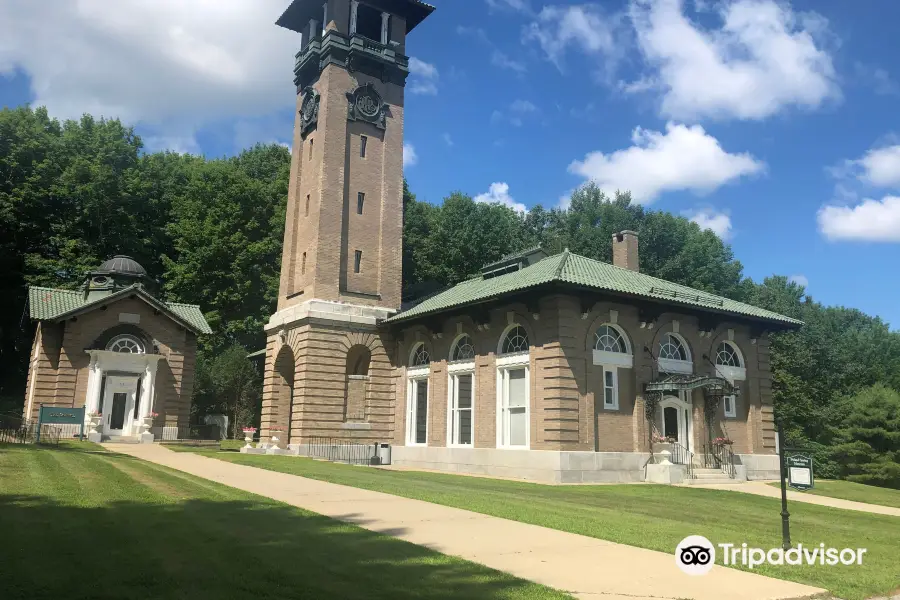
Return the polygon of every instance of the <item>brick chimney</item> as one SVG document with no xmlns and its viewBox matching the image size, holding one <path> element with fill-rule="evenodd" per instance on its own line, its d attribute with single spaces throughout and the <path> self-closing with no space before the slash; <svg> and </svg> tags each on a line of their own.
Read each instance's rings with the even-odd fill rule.
<svg viewBox="0 0 900 600">
<path fill-rule="evenodd" d="M 613 264 L 639 273 L 638 233 L 630 230 L 625 230 L 612 235 L 613 259 Z"/>
</svg>

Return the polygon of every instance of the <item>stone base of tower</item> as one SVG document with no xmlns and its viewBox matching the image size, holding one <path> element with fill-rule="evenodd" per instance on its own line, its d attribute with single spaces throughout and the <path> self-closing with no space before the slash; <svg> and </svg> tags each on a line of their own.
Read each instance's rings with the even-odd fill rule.
<svg viewBox="0 0 900 600">
<path fill-rule="evenodd" d="M 273 315 L 266 327 L 267 339 L 260 437 L 261 442 L 270 442 L 274 435 L 283 449 L 289 444 L 303 444 L 320 437 L 357 441 L 361 443 L 388 442 L 393 438 L 395 422 L 395 377 L 388 351 L 392 346 L 386 333 L 377 329 L 377 322 L 394 314 L 393 310 L 316 300 L 286 308 Z"/>
</svg>

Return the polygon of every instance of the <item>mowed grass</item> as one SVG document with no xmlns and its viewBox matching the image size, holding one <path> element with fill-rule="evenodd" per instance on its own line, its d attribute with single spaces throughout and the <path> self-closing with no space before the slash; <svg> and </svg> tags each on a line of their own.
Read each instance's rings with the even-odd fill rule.
<svg viewBox="0 0 900 600">
<path fill-rule="evenodd" d="M 815 480 L 814 488 L 800 493 L 815 495 L 898 508 L 900 508 L 900 490 L 891 489 L 838 480 Z M 769 483 L 775 487 L 780 487 L 780 483 Z"/>
<path fill-rule="evenodd" d="M 733 492 L 650 485 L 553 486 L 485 478 L 351 466 L 295 457 L 249 455 L 223 451 L 200 452 L 222 460 L 436 503 L 602 539 L 670 553 L 685 536 L 699 533 L 715 543 L 731 543 L 766 549 L 781 547 L 780 500 Z M 757 573 L 825 588 L 844 600 L 860 600 L 895 590 L 900 584 L 900 518 L 798 503 L 790 504 L 792 541 L 811 548 L 823 541 L 828 548 L 868 548 L 862 566 L 765 566 L 754 569 Z"/>
<path fill-rule="evenodd" d="M 3 600 L 78 598 L 118 600 L 122 598 L 209 599 L 284 598 L 313 599 L 477 598 L 494 599 L 562 599 L 570 596 L 487 568 L 254 495 L 122 455 L 102 451 L 99 446 L 62 443 L 59 448 L 0 444 L 0 566 Z"/>
</svg>

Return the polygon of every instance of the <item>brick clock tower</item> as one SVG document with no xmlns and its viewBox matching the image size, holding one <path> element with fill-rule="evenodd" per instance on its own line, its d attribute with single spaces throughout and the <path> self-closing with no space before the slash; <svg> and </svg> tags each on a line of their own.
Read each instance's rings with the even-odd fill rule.
<svg viewBox="0 0 900 600">
<path fill-rule="evenodd" d="M 262 442 L 275 435 L 282 445 L 303 443 L 316 436 L 377 441 L 392 438 L 395 394 L 389 350 L 392 344 L 376 325 L 400 308 L 402 263 L 402 194 L 404 90 L 409 61 L 405 51 L 406 36 L 435 9 L 419 0 L 294 0 L 276 23 L 300 34 L 300 51 L 296 56 L 294 76 L 298 98 L 277 311 L 266 326 L 267 339 L 261 433 Z"/>
</svg>

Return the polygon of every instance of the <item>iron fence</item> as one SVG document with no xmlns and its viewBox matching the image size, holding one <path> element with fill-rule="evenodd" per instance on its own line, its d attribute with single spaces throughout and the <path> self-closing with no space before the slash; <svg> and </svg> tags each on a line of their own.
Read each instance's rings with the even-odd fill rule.
<svg viewBox="0 0 900 600">
<path fill-rule="evenodd" d="M 58 445 L 61 431 L 59 427 L 46 424 L 40 425 L 40 436 L 38 436 L 38 424 L 25 420 L 17 416 L 5 414 L 0 414 L 0 442 L 21 444 L 34 443 L 39 439 L 39 444 Z"/>
<path fill-rule="evenodd" d="M 221 441 L 221 427 L 217 424 L 213 424 L 203 425 L 195 424 L 187 426 L 169 426 L 163 427 L 158 430 L 158 441 Z"/>
<path fill-rule="evenodd" d="M 306 448 L 306 455 L 313 458 L 319 458 L 335 462 L 357 465 L 369 465 L 380 464 L 378 452 L 379 444 L 375 443 L 363 444 L 347 440 L 324 437 L 311 436 L 307 439 Z"/>
</svg>

